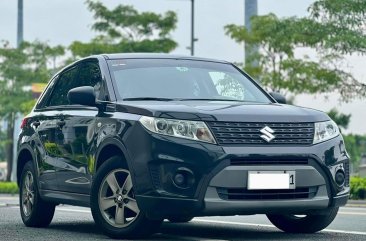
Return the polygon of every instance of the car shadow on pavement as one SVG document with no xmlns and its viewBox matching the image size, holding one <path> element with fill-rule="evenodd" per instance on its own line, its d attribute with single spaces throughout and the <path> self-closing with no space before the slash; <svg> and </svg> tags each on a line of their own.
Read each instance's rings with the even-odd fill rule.
<svg viewBox="0 0 366 241">
<path fill-rule="evenodd" d="M 173 224 L 165 222 L 157 233 L 146 240 L 207 240 L 209 239 L 218 240 L 293 240 L 301 239 L 302 240 L 308 239 L 327 240 L 334 238 L 331 234 L 327 233 L 307 234 L 290 234 L 284 233 L 274 228 L 244 226 L 242 227 L 238 226 L 207 223 L 199 223 L 195 222 L 178 224 Z M 49 228 L 54 231 L 67 232 L 72 232 L 77 236 L 83 237 L 87 233 L 92 240 L 102 238 L 100 239 L 105 239 L 101 230 L 92 222 L 65 223 L 64 222 L 51 224 Z"/>
<path fill-rule="evenodd" d="M 164 223 L 160 231 L 162 234 L 175 236 L 186 237 L 185 240 L 189 240 L 190 237 L 193 240 L 211 239 L 224 240 L 295 240 L 299 239 L 303 240 L 312 238 L 316 238 L 318 240 L 327 240 L 331 239 L 331 235 L 328 233 L 304 234 L 291 234 L 285 233 L 275 228 L 261 227 L 224 225 L 220 224 L 203 223 L 199 223 L 191 222 L 192 223 L 178 224 Z"/>
</svg>

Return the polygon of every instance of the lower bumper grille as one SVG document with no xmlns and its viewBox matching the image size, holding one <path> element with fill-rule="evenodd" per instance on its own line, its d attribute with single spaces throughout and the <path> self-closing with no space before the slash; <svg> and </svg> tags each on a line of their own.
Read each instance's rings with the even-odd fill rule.
<svg viewBox="0 0 366 241">
<path fill-rule="evenodd" d="M 217 188 L 217 191 L 220 198 L 224 200 L 270 200 L 293 199 L 307 199 L 315 197 L 318 187 L 311 187 L 309 188 L 299 188 L 287 190 L 250 190 L 235 188 L 228 188 L 230 189 L 222 188 Z"/>
<path fill-rule="evenodd" d="M 283 157 L 259 158 L 251 157 L 249 158 L 235 158 L 230 160 L 230 165 L 235 166 L 259 165 L 307 165 L 309 161 L 308 158 L 291 157 L 281 158 Z"/>
</svg>

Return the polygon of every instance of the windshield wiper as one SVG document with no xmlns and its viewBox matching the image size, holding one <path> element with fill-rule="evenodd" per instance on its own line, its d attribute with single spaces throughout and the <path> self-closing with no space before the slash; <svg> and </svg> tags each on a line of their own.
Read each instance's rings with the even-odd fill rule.
<svg viewBox="0 0 366 241">
<path fill-rule="evenodd" d="M 242 100 L 228 99 L 222 99 L 216 98 L 218 99 L 212 98 L 193 98 L 191 99 L 179 99 L 179 101 L 196 101 L 194 100 L 201 101 L 227 101 L 242 102 L 246 102 Z"/>
<path fill-rule="evenodd" d="M 133 97 L 131 98 L 125 98 L 121 100 L 126 101 L 143 101 L 145 100 L 150 101 L 148 100 L 155 101 L 170 101 L 177 100 L 172 98 L 168 98 L 152 97 Z"/>
</svg>

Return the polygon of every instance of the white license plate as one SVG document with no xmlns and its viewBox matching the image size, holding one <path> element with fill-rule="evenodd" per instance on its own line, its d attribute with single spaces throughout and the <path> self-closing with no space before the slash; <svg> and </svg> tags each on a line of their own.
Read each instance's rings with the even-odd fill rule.
<svg viewBox="0 0 366 241">
<path fill-rule="evenodd" d="M 295 181 L 295 171 L 249 171 L 248 174 L 248 182 L 247 189 L 250 190 L 259 190 L 284 189 L 295 189 L 296 186 Z"/>
</svg>

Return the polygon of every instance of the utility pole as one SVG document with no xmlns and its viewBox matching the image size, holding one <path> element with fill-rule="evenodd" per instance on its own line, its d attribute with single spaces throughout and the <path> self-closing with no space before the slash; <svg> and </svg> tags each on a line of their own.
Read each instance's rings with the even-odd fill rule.
<svg viewBox="0 0 366 241">
<path fill-rule="evenodd" d="M 7 138 L 9 141 L 6 146 L 7 166 L 7 175 L 6 180 L 9 181 L 11 180 L 14 181 L 16 180 L 16 163 L 15 158 L 16 146 L 14 145 L 15 141 L 15 122 L 17 118 L 17 114 L 15 113 L 9 113 L 9 116 L 7 122 Z M 23 41 L 23 0 L 18 0 L 18 4 L 17 9 L 18 9 L 17 24 L 17 47 L 18 49 Z"/>
<path fill-rule="evenodd" d="M 18 13 L 17 30 L 17 47 L 19 48 L 21 44 L 23 41 L 23 0 L 18 0 Z"/>
<path fill-rule="evenodd" d="M 245 26 L 250 32 L 251 28 L 251 22 L 250 20 L 252 16 L 256 16 L 258 13 L 258 4 L 257 0 L 244 0 L 245 2 Z M 256 46 L 250 45 L 246 43 L 245 44 L 245 65 L 251 64 L 251 65 L 255 66 L 259 65 L 257 61 L 254 62 L 250 60 L 250 56 L 258 51 L 258 47 Z"/>
<path fill-rule="evenodd" d="M 196 41 L 199 39 L 195 38 L 195 0 L 190 0 L 191 2 L 191 35 L 190 46 L 186 48 L 189 49 L 191 53 L 191 56 L 194 56 L 195 52 L 195 46 L 194 46 Z"/>
<path fill-rule="evenodd" d="M 194 35 L 195 19 L 194 12 L 195 14 L 195 5 L 194 0 L 191 0 L 191 46 L 190 48 L 191 52 L 191 56 L 194 56 L 194 45 L 196 40 Z"/>
</svg>

